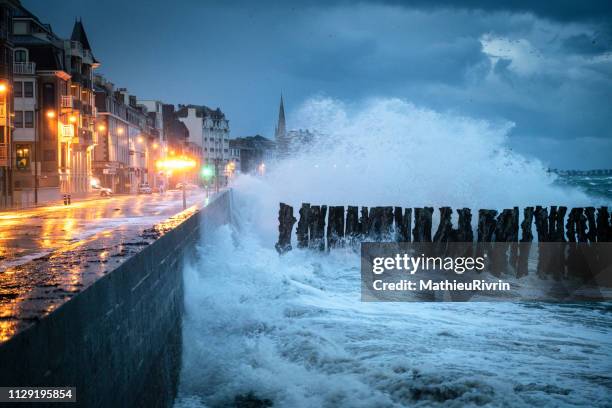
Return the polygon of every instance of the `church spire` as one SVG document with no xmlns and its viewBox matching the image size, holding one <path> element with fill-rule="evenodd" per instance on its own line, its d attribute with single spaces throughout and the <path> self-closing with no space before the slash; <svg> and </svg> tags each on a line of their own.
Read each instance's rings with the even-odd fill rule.
<svg viewBox="0 0 612 408">
<path fill-rule="evenodd" d="M 285 113 L 284 108 L 284 102 L 283 97 L 281 92 L 279 111 L 278 121 L 277 125 L 275 129 L 275 137 L 277 148 L 277 153 L 279 158 L 286 158 L 289 153 L 289 142 L 286 129 Z"/>
<path fill-rule="evenodd" d="M 276 134 L 275 136 L 277 140 L 279 137 L 284 137 L 286 134 L 286 125 L 285 118 L 284 103 L 282 94 L 281 92 L 280 101 L 279 114 L 277 127 L 276 130 Z"/>
</svg>

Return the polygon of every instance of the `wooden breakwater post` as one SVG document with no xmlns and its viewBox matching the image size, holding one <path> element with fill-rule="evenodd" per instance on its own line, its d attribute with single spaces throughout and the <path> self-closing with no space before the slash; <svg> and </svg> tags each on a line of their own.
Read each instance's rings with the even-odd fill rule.
<svg viewBox="0 0 612 408">
<path fill-rule="evenodd" d="M 523 218 L 519 225 L 519 207 L 500 210 L 479 209 L 475 237 L 472 227 L 472 211 L 468 208 L 457 209 L 457 227 L 452 223 L 453 211 L 450 207 L 440 207 L 437 228 L 432 238 L 433 207 L 408 208 L 385 206 L 370 207 L 340 206 L 312 205 L 304 202 L 299 211 L 296 234 L 298 248 L 308 248 L 320 251 L 329 250 L 347 245 L 354 247 L 360 242 L 367 240 L 382 242 L 431 242 L 441 244 L 452 242 L 476 242 L 476 256 L 491 256 L 492 273 L 503 271 L 506 265 L 512 265 L 518 278 L 528 273 L 528 259 L 534 238 L 532 230 L 535 225 L 539 250 L 544 256 L 538 257 L 537 272 L 545 279 L 544 271 L 553 271 L 551 278 L 558 279 L 570 276 L 587 278 L 590 274 L 581 260 L 584 256 L 585 247 L 577 245 L 612 241 L 612 221 L 608 207 L 579 207 L 568 210 L 566 206 L 528 207 L 523 208 Z M 292 249 L 291 242 L 292 230 L 296 220 L 291 206 L 281 203 L 279 210 L 279 239 L 275 247 L 281 254 Z M 593 249 L 595 253 L 588 257 L 608 266 L 612 253 Z M 549 246 L 556 242 L 558 246 Z"/>
<path fill-rule="evenodd" d="M 276 250 L 281 254 L 291 250 L 292 249 L 291 242 L 291 238 L 293 226 L 297 220 L 293 215 L 293 207 L 290 206 L 284 203 L 280 203 L 279 216 L 278 214 L 279 228 L 278 226 L 279 233 L 279 237 L 278 241 L 275 245 Z"/>
</svg>

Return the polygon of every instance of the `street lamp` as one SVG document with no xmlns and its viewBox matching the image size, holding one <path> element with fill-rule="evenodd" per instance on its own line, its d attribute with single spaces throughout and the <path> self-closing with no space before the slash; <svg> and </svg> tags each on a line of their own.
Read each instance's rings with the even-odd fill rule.
<svg viewBox="0 0 612 408">
<path fill-rule="evenodd" d="M 194 168 L 196 165 L 196 161 L 192 159 L 185 157 L 178 158 L 174 158 L 162 160 L 157 160 L 156 165 L 159 170 L 174 171 L 178 171 L 183 173 L 182 193 L 183 205 L 183 209 L 187 209 L 186 202 L 186 180 L 185 175 L 188 170 Z"/>
</svg>

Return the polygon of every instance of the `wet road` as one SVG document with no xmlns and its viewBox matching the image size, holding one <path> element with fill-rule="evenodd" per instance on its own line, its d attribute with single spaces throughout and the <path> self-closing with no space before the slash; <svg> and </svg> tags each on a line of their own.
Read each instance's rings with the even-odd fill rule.
<svg viewBox="0 0 612 408">
<path fill-rule="evenodd" d="M 86 201 L 75 202 L 69 206 L 57 205 L 21 210 L 0 212 L 0 272 L 13 267 L 82 241 L 86 241 L 102 234 L 107 235 L 113 231 L 140 230 L 148 227 L 177 213 L 182 210 L 182 197 L 180 191 L 171 191 L 161 194 L 120 196 Z M 204 191 L 188 191 L 188 206 L 205 199 Z"/>
</svg>

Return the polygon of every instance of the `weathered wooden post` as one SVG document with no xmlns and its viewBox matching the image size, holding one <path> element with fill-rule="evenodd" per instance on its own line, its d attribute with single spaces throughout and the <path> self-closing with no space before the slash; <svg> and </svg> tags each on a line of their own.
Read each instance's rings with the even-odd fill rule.
<svg viewBox="0 0 612 408">
<path fill-rule="evenodd" d="M 478 213 L 478 223 L 477 238 L 478 242 L 487 243 L 493 242 L 494 232 L 495 234 L 496 223 L 495 218 L 498 212 L 495 210 L 480 209 Z"/>
<path fill-rule="evenodd" d="M 503 272 L 507 270 L 508 265 L 514 264 L 517 250 L 511 247 L 511 243 L 516 243 L 518 240 L 518 208 L 504 209 L 497 218 L 494 233 L 494 238 L 495 242 L 494 249 L 491 253 L 491 270 L 494 275 L 498 276 Z M 510 249 L 511 254 L 507 254 Z M 508 257 L 510 255 L 510 260 Z"/>
<path fill-rule="evenodd" d="M 414 242 L 432 242 L 431 234 L 432 226 L 432 221 L 433 207 L 425 207 L 421 208 L 414 208 L 415 222 L 413 230 L 413 238 Z"/>
<path fill-rule="evenodd" d="M 377 241 L 381 241 L 382 235 L 383 212 L 382 207 L 372 207 L 369 214 L 370 228 L 368 232 L 370 239 Z"/>
<path fill-rule="evenodd" d="M 517 277 L 520 277 L 528 275 L 528 263 L 529 255 L 533 239 L 532 228 L 534 209 L 534 207 L 527 207 L 523 209 L 524 218 L 521 224 L 521 237 L 519 245 L 519 254 L 516 267 L 517 273 Z"/>
<path fill-rule="evenodd" d="M 547 208 L 537 205 L 534 213 L 536 230 L 538 238 L 538 256 L 537 273 L 539 277 L 544 278 L 546 267 L 550 262 L 550 257 L 546 249 L 546 243 L 550 241 L 549 235 L 548 216 L 548 212 Z"/>
<path fill-rule="evenodd" d="M 410 242 L 411 238 L 411 225 L 412 209 L 407 207 L 404 211 L 401 207 L 394 207 L 395 231 L 395 242 Z"/>
<path fill-rule="evenodd" d="M 601 206 L 603 207 L 598 208 L 597 213 L 596 221 L 597 225 L 597 242 L 612 242 L 612 228 L 610 220 L 610 215 L 607 207 Z"/>
<path fill-rule="evenodd" d="M 478 213 L 477 236 L 476 256 L 481 257 L 488 257 L 491 247 L 493 241 L 496 224 L 495 218 L 497 214 L 497 210 L 479 209 Z M 491 266 L 491 262 L 489 262 L 489 266 Z"/>
<path fill-rule="evenodd" d="M 549 227 L 549 237 L 550 241 L 560 243 L 550 247 L 553 249 L 550 267 L 553 272 L 553 278 L 559 280 L 565 276 L 565 266 L 566 262 L 565 255 L 565 245 L 561 244 L 561 243 L 566 242 L 565 235 L 565 215 L 568 207 L 560 206 L 551 206 L 550 208 L 548 225 Z"/>
<path fill-rule="evenodd" d="M 381 211 L 380 220 L 381 239 L 384 241 L 391 241 L 392 237 L 391 233 L 392 233 L 394 217 L 393 208 L 394 207 L 388 206 L 384 207 L 380 207 L 380 213 Z"/>
<path fill-rule="evenodd" d="M 308 248 L 309 240 L 309 223 L 310 203 L 303 203 L 299 211 L 300 218 L 298 222 L 296 231 L 297 237 L 297 248 Z"/>
<path fill-rule="evenodd" d="M 433 240 L 434 243 L 441 243 L 446 242 L 453 241 L 453 228 L 451 219 L 452 215 L 452 211 L 451 207 L 440 207 L 439 210 L 440 215 L 440 219 L 439 224 L 437 230 L 434 235 Z"/>
<path fill-rule="evenodd" d="M 341 246 L 343 246 L 344 240 L 344 231 L 345 227 L 344 222 L 344 206 L 329 206 L 329 212 L 327 230 L 327 246 L 328 250 Z"/>
<path fill-rule="evenodd" d="M 279 254 L 282 254 L 292 249 L 291 244 L 291 237 L 293 226 L 297 220 L 293 215 L 293 207 L 290 206 L 284 203 L 280 203 L 279 216 L 278 215 L 279 227 L 279 237 L 278 242 L 274 245 Z"/>
<path fill-rule="evenodd" d="M 369 237 L 369 236 L 371 228 L 371 219 L 369 213 L 368 207 L 363 206 L 361 210 L 360 227 L 360 235 L 362 240 L 370 238 Z"/>
<path fill-rule="evenodd" d="M 587 243 L 587 218 L 584 214 L 584 208 L 572 208 L 569 213 L 566 224 L 566 235 L 568 243 L 568 252 L 566 260 L 567 276 L 570 277 L 580 277 L 589 276 L 590 272 L 583 269 L 587 266 L 586 260 L 583 255 L 579 246 L 579 243 Z"/>
<path fill-rule="evenodd" d="M 360 234 L 359 215 L 359 210 L 357 206 L 348 206 L 346 214 L 345 231 L 345 236 L 348 241 L 350 246 L 355 246 L 356 243 Z"/>
<path fill-rule="evenodd" d="M 456 242 L 472 243 L 474 239 L 473 231 L 471 223 L 472 217 L 471 210 L 468 208 L 463 208 L 461 209 L 457 209 L 458 217 L 458 227 L 454 233 Z"/>
<path fill-rule="evenodd" d="M 567 207 L 561 206 L 551 206 L 550 209 L 548 227 L 549 225 L 549 240 L 552 242 L 565 242 L 564 225 L 564 220 L 567 209 Z"/>
<path fill-rule="evenodd" d="M 585 207 L 584 211 L 587 221 L 588 227 L 587 238 L 589 242 L 593 243 L 597 242 L 597 229 L 595 215 L 595 207 Z"/>
<path fill-rule="evenodd" d="M 327 213 L 327 206 L 324 205 L 320 206 L 311 206 L 308 218 L 309 222 L 309 232 L 310 236 L 309 243 L 309 248 L 313 249 L 317 249 L 321 251 L 325 250 L 325 242 L 324 238 L 325 234 L 325 221 Z"/>
</svg>

